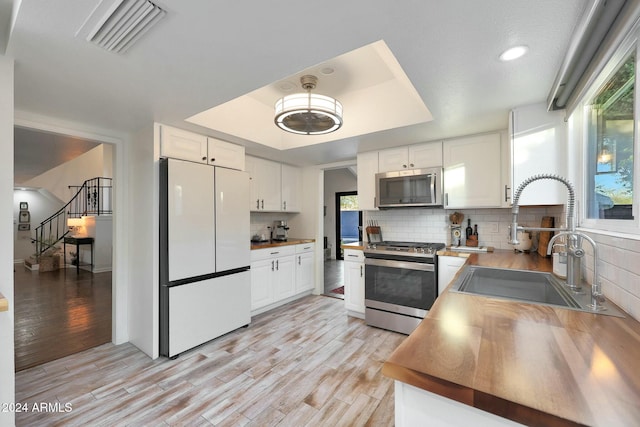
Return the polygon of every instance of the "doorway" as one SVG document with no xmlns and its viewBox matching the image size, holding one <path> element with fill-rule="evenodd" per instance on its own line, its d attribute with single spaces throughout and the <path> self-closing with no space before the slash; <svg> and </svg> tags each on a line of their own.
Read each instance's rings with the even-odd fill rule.
<svg viewBox="0 0 640 427">
<path fill-rule="evenodd" d="M 345 192 L 335 192 L 335 214 L 336 260 L 344 260 L 343 250 L 341 247 L 342 244 L 358 242 L 362 240 L 362 211 L 358 209 L 357 191 L 349 191 Z"/>
<path fill-rule="evenodd" d="M 61 239 L 58 243 L 46 237 L 47 245 L 51 244 L 44 257 L 36 255 L 35 239 L 37 227 L 51 215 L 65 208 L 65 204 L 78 192 L 78 187 L 88 178 L 113 177 L 114 144 L 15 125 L 14 134 L 14 205 L 19 209 L 28 208 L 31 223 L 14 233 L 14 346 L 16 371 L 32 367 L 112 341 L 112 294 L 111 249 L 113 240 L 112 213 L 103 217 L 88 208 L 78 212 L 88 218 L 74 228 L 74 233 L 92 238 L 91 250 L 83 249 L 75 253 L 67 246 L 66 256 Z M 100 194 L 101 206 L 111 205 L 111 190 L 108 199 L 102 196 L 104 186 L 92 186 L 92 195 Z M 63 219 L 55 223 L 62 237 L 69 224 Z M 71 267 L 74 255 L 76 260 L 76 267 Z"/>
</svg>

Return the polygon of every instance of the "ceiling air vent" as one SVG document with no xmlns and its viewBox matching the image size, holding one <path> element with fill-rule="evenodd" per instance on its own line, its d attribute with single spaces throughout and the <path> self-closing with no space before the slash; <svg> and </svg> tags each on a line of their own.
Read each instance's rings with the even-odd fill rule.
<svg viewBox="0 0 640 427">
<path fill-rule="evenodd" d="M 147 0 L 118 0 L 111 6 L 92 31 L 87 35 L 87 40 L 101 47 L 106 50 L 118 53 L 123 53 L 128 49 L 147 31 L 166 15 L 166 11 L 162 9 L 153 3 Z M 93 13 L 98 13 L 101 7 L 97 7 Z"/>
</svg>

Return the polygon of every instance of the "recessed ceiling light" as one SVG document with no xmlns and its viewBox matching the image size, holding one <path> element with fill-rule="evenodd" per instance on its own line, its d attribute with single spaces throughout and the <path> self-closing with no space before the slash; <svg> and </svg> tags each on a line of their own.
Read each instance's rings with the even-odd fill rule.
<svg viewBox="0 0 640 427">
<path fill-rule="evenodd" d="M 330 74 L 334 73 L 335 70 L 331 67 L 325 67 L 320 70 L 322 74 L 326 75 L 330 75 Z"/>
<path fill-rule="evenodd" d="M 528 50 L 527 46 L 522 45 L 520 46 L 516 46 L 508 49 L 502 53 L 498 58 L 502 61 L 509 61 L 514 60 L 523 56 Z"/>
</svg>

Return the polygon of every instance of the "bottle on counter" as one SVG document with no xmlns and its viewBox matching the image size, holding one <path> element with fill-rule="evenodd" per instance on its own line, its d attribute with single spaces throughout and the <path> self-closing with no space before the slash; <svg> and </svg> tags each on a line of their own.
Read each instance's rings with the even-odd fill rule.
<svg viewBox="0 0 640 427">
<path fill-rule="evenodd" d="M 478 239 L 478 231 L 477 229 L 478 225 L 476 224 L 474 224 L 474 228 L 473 235 L 477 237 L 475 238 Z"/>
<path fill-rule="evenodd" d="M 469 239 L 472 234 L 473 234 L 473 230 L 471 227 L 470 219 L 468 219 L 468 226 L 466 227 L 465 234 L 466 239 Z"/>
</svg>

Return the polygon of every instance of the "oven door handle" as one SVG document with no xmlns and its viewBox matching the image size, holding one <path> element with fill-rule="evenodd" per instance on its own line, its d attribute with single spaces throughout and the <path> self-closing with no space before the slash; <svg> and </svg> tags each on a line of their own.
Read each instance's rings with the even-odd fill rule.
<svg viewBox="0 0 640 427">
<path fill-rule="evenodd" d="M 365 265 L 378 266 L 382 267 L 395 268 L 399 268 L 411 270 L 428 271 L 435 271 L 435 267 L 434 264 L 405 261 L 391 260 L 371 258 L 365 258 Z"/>
</svg>

